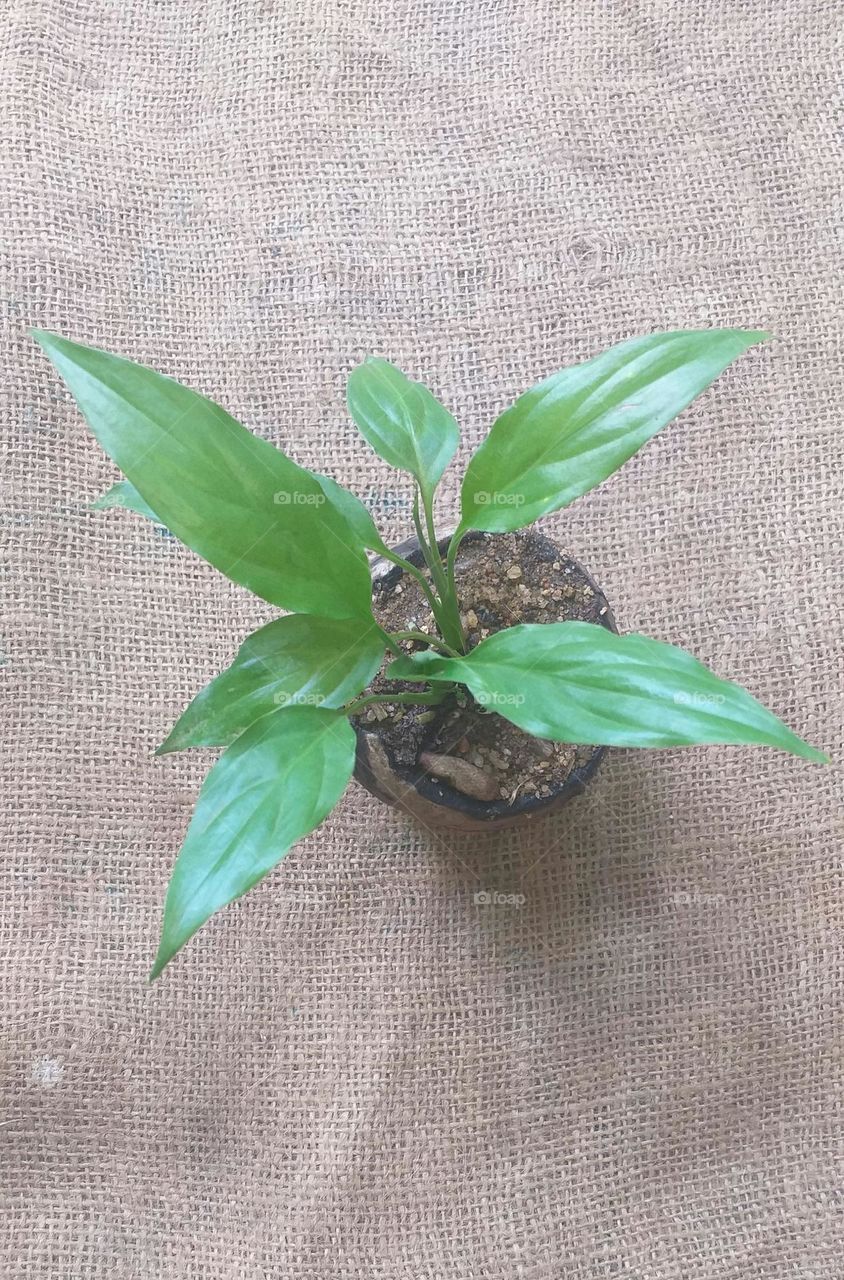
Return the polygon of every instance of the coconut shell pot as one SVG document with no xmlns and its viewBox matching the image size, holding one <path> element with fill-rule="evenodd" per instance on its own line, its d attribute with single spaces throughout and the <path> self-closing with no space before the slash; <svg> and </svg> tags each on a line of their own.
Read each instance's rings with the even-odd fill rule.
<svg viewBox="0 0 844 1280">
<path fill-rule="evenodd" d="M 374 796 L 409 813 L 428 827 L 480 832 L 526 823 L 555 811 L 585 789 L 607 751 L 604 747 L 574 747 L 532 738 L 490 707 L 482 707 L 463 689 L 435 708 L 399 706 L 369 710 L 356 719 L 357 747 L 355 777 Z M 582 565 L 543 534 L 530 531 L 511 534 L 470 533 L 462 542 L 456 563 L 456 582 L 463 623 L 470 647 L 497 630 L 522 623 L 584 620 L 617 631 L 605 594 Z M 434 632 L 434 625 L 418 583 L 405 571 L 382 557 L 372 561 L 374 615 L 391 631 L 413 629 Z M 395 551 L 418 568 L 425 565 L 417 538 L 396 546 Z M 371 686 L 381 693 L 419 688 L 386 681 L 382 673 Z M 438 545 L 443 556 L 450 540 L 446 536 Z"/>
</svg>

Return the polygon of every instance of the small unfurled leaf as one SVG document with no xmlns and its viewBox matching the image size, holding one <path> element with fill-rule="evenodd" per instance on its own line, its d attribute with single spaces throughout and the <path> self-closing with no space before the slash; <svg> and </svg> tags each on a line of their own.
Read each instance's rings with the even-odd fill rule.
<svg viewBox="0 0 844 1280">
<path fill-rule="evenodd" d="M 283 858 L 293 844 L 313 830 L 324 819 L 340 798 L 354 768 L 356 733 L 342 712 L 302 706 L 281 709 L 257 721 L 225 752 L 206 778 L 186 838 L 176 861 L 166 898 L 161 942 L 150 977 L 154 979 L 191 936 L 218 910 L 250 889 Z"/>
<path fill-rule="evenodd" d="M 163 523 L 128 481 L 122 481 L 116 483 L 106 492 L 90 503 L 90 510 L 108 510 L 116 508 L 125 509 L 140 515 L 158 524 Z"/>
<path fill-rule="evenodd" d="M 384 359 L 370 358 L 352 371 L 348 382 L 347 395 L 349 411 L 362 434 L 378 455 L 395 467 L 414 475 L 427 498 L 431 495 L 458 446 L 459 430 L 454 418 L 423 384 L 409 380 L 401 371 Z"/>
<path fill-rule="evenodd" d="M 461 493 L 461 527 L 496 532 L 514 531 L 566 505 L 605 480 L 696 397 L 738 356 L 770 335 L 759 331 L 712 329 L 659 333 L 621 343 L 588 361 L 557 372 L 521 396 L 496 420 L 487 438 L 469 463 Z"/>
<path fill-rule="evenodd" d="M 235 581 L 277 606 L 335 617 L 370 617 L 371 574 L 360 540 L 312 473 L 302 468 L 267 441 L 252 434 L 216 404 L 171 379 L 135 363 L 39 330 L 33 334 L 70 388 L 97 439 L 151 510 L 178 538 Z"/>
<path fill-rule="evenodd" d="M 711 743 L 769 745 L 820 763 L 827 759 L 824 754 L 807 744 L 740 686 L 721 679 L 684 650 L 640 635 L 619 636 L 596 624 L 573 622 L 518 625 L 490 636 L 464 657 L 452 660 L 424 651 L 391 663 L 387 675 L 395 679 L 463 682 L 482 705 L 498 713 L 533 735 L 570 743 L 638 747 L 665 747 Z"/>
<path fill-rule="evenodd" d="M 378 670 L 385 648 L 383 633 L 371 619 L 331 619 L 312 615 L 296 614 L 272 621 L 254 633 L 243 643 L 231 665 L 204 688 L 187 707 L 156 755 L 193 747 L 229 745 L 257 719 L 285 705 L 340 707 L 363 690 Z"/>
</svg>

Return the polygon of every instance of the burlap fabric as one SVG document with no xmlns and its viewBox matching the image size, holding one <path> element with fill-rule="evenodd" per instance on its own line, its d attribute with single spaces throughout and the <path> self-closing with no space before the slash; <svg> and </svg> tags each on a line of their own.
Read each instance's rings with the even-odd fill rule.
<svg viewBox="0 0 844 1280">
<path fill-rule="evenodd" d="M 2 901 L 2 1275 L 86 1280 L 103 1277 L 702 1280 L 844 1276 L 841 1020 L 844 917 L 838 772 L 758 749 L 615 753 L 591 793 L 544 827 L 490 838 L 445 840 L 411 827 L 353 785 L 338 812 L 259 889 L 208 926 L 153 989 L 146 985 L 168 872 L 211 752 L 154 762 L 150 754 L 186 701 L 270 612 L 140 518 L 85 509 L 115 475 L 24 328 L 33 323 L 140 358 L 216 396 L 253 429 L 354 487 L 392 535 L 408 532 L 408 490 L 355 436 L 343 407 L 345 374 L 367 352 L 383 353 L 429 381 L 462 421 L 465 458 L 501 406 L 542 374 L 630 335 L 668 327 L 743 324 L 776 332 L 605 487 L 544 524 L 598 575 L 625 626 L 678 642 L 748 686 L 813 741 L 841 755 L 841 625 L 840 154 L 831 94 L 840 9 L 818 0 L 723 5 L 437 2 L 13 0 L 0 34 L 5 245 L 2 249 L 6 724 Z M 457 470 L 443 489 L 442 518 L 456 510 Z"/>
</svg>

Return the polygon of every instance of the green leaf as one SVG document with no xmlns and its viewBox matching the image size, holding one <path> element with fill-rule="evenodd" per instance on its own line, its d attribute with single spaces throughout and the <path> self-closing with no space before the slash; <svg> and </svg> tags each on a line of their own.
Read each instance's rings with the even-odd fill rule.
<svg viewBox="0 0 844 1280">
<path fill-rule="evenodd" d="M 214 912 L 242 895 L 278 864 L 295 842 L 312 831 L 327 815 L 340 798 L 351 775 L 355 758 L 355 733 L 343 712 L 303 706 L 282 709 L 254 723 L 222 756 L 205 780 L 183 845 L 177 859 L 167 893 L 161 941 L 150 977 L 155 979 L 174 955 Z"/>
<path fill-rule="evenodd" d="M 107 510 L 117 508 L 126 509 L 138 514 L 158 524 L 162 523 L 156 514 L 128 481 L 121 481 L 116 483 L 107 491 L 89 504 L 89 510 Z"/>
<path fill-rule="evenodd" d="M 384 553 L 387 549 L 368 510 L 361 500 L 331 478 L 314 473 L 314 477 L 328 500 L 335 506 L 349 526 L 362 547 Z M 119 481 L 89 505 L 91 510 L 104 510 L 119 508 L 130 510 L 158 524 L 163 523 L 128 481 Z"/>
<path fill-rule="evenodd" d="M 247 638 L 230 666 L 212 681 L 192 700 L 163 744 L 156 750 L 157 755 L 193 747 L 227 745 L 258 719 L 282 706 L 300 705 L 338 708 L 361 692 L 375 675 L 383 658 L 385 643 L 381 630 L 372 620 L 323 618 L 316 615 L 296 614 L 272 621 Z"/>
<path fill-rule="evenodd" d="M 463 658 L 449 660 L 424 651 L 390 664 L 388 678 L 463 682 L 477 700 L 535 736 L 573 743 L 635 747 L 663 747 L 711 743 L 769 745 L 819 763 L 828 758 L 806 743 L 737 684 L 722 680 L 684 650 L 640 635 L 619 636 L 596 624 L 572 622 L 518 625 L 490 636 Z"/>
<path fill-rule="evenodd" d="M 568 504 L 605 480 L 712 382 L 737 356 L 770 335 L 757 330 L 711 329 L 655 334 L 618 344 L 589 361 L 557 372 L 524 394 L 498 418 L 468 466 L 461 493 L 461 527 L 496 532 L 514 531 Z"/>
<path fill-rule="evenodd" d="M 181 540 L 232 579 L 277 606 L 335 617 L 370 617 L 370 569 L 359 541 L 312 473 L 299 467 L 271 444 L 248 431 L 216 404 L 182 385 L 141 365 L 42 331 L 32 332 L 68 385 L 99 442 L 154 513 Z"/>
<path fill-rule="evenodd" d="M 383 554 L 389 552 L 368 509 L 358 497 L 329 477 L 316 474 L 315 478 L 329 501 L 333 503 L 353 531 L 361 546 Z"/>
<path fill-rule="evenodd" d="M 314 473 L 314 478 L 328 501 L 333 505 L 353 533 L 360 546 L 384 554 L 389 550 L 383 540 L 368 509 L 358 497 L 330 477 Z M 128 509 L 157 523 L 162 523 L 158 516 L 128 481 L 119 481 L 89 505 L 91 510 L 106 510 L 114 508 Z"/>
<path fill-rule="evenodd" d="M 360 431 L 376 453 L 393 466 L 415 476 L 426 498 L 430 497 L 457 448 L 459 441 L 459 430 L 454 418 L 423 384 L 412 381 L 388 361 L 378 358 L 370 358 L 351 372 L 347 389 L 348 408 Z"/>
</svg>

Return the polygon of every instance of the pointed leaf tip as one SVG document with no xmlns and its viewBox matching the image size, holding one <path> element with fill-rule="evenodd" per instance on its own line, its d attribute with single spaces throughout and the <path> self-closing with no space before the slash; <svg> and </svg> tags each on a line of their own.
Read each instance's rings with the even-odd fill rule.
<svg viewBox="0 0 844 1280">
<path fill-rule="evenodd" d="M 216 911 L 243 895 L 281 861 L 292 845 L 321 823 L 341 797 L 354 768 L 356 736 L 343 711 L 297 705 L 275 711 L 252 724 L 221 757 L 205 780 L 167 891 L 161 940 L 149 979 L 154 980 L 174 956 Z"/>
<path fill-rule="evenodd" d="M 240 647 L 232 663 L 197 694 L 156 752 L 161 755 L 194 747 L 230 745 L 250 724 L 284 706 L 324 706 L 337 709 L 362 691 L 379 669 L 385 649 L 384 632 L 372 619 L 330 619 L 308 614 L 294 614 L 272 621 L 250 635 Z"/>
<path fill-rule="evenodd" d="M 734 360 L 771 335 L 762 330 L 708 329 L 657 333 L 623 342 L 582 363 L 562 369 L 524 393 L 495 421 L 486 440 L 469 462 L 461 492 L 461 526 L 493 532 L 509 532 L 529 525 L 541 516 L 559 510 L 604 481 L 708 387 Z"/>
<path fill-rule="evenodd" d="M 455 659 L 421 653 L 397 661 L 389 669 L 394 678 L 456 680 L 465 684 L 476 698 L 530 734 L 563 742 L 631 747 L 663 747 L 710 744 L 760 745 L 778 748 L 819 764 L 827 761 L 825 754 L 803 740 L 740 685 L 721 679 L 681 648 L 635 634 L 620 636 L 592 623 L 574 622 L 517 625 L 481 641 L 467 656 Z"/>
<path fill-rule="evenodd" d="M 171 378 L 125 358 L 39 331 L 35 336 L 69 388 L 99 442 L 149 508 L 174 535 L 234 581 L 281 608 L 336 617 L 371 618 L 371 581 L 368 563 L 358 534 L 313 473 L 299 466 L 268 441 L 246 429 L 217 404 Z"/>
</svg>

